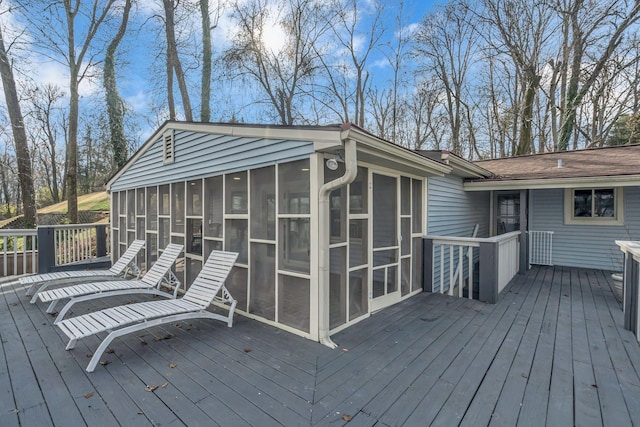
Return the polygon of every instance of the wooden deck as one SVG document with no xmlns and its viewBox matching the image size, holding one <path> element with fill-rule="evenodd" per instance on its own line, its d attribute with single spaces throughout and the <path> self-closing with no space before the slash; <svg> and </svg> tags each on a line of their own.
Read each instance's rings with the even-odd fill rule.
<svg viewBox="0 0 640 427">
<path fill-rule="evenodd" d="M 608 275 L 601 271 L 546 267 L 531 269 L 526 276 L 517 276 L 496 306 L 439 295 L 422 294 L 383 311 L 333 337 L 340 349 L 333 350 L 238 315 L 233 329 L 218 323 L 196 321 L 152 329 L 113 342 L 113 352 L 104 356 L 109 363 L 89 375 L 83 370 L 99 340 L 87 339 L 70 352 L 63 350 L 66 343 L 42 305 L 30 305 L 21 287 L 6 284 L 0 286 L 0 426 L 88 425 L 233 425 L 355 425 L 359 426 L 414 425 L 507 425 L 606 425 L 621 426 L 640 425 L 640 347 L 630 332 L 621 329 L 622 312 L 610 289 Z"/>
</svg>

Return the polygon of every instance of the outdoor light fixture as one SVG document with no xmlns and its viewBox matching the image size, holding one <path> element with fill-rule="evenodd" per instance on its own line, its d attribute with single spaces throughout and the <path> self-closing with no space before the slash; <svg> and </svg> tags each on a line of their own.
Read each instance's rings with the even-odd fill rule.
<svg viewBox="0 0 640 427">
<path fill-rule="evenodd" d="M 338 169 L 338 162 L 336 158 L 331 158 L 326 160 L 326 166 L 329 170 L 334 171 Z"/>
<path fill-rule="evenodd" d="M 339 166 L 339 161 L 340 161 L 344 162 L 344 158 L 342 153 L 341 152 L 337 152 L 334 156 L 335 157 L 327 159 L 325 163 L 327 168 L 333 171 L 337 170 Z"/>
</svg>

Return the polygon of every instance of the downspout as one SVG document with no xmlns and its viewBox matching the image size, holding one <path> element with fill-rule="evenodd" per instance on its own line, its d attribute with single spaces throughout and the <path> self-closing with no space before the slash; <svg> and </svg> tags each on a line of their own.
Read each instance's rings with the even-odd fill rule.
<svg viewBox="0 0 640 427">
<path fill-rule="evenodd" d="M 345 171 L 344 175 L 323 185 L 319 191 L 319 204 L 318 239 L 319 255 L 318 264 L 319 268 L 318 289 L 318 332 L 319 342 L 331 348 L 336 348 L 337 346 L 331 339 L 329 335 L 330 326 L 329 311 L 330 288 L 329 284 L 330 280 L 329 233 L 329 197 L 331 192 L 353 182 L 357 175 L 357 160 L 356 141 L 349 139 L 344 142 L 345 152 Z"/>
</svg>

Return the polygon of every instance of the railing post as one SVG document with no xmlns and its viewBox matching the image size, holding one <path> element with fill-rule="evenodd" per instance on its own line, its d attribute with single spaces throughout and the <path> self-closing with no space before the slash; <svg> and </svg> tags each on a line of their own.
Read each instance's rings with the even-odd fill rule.
<svg viewBox="0 0 640 427">
<path fill-rule="evenodd" d="M 527 228 L 528 230 L 527 217 L 528 190 L 520 190 L 520 229 L 521 233 L 519 239 L 520 248 L 519 271 L 520 274 L 526 274 L 528 267 L 529 258 L 528 249 L 529 251 Z"/>
<path fill-rule="evenodd" d="M 480 242 L 479 249 L 479 300 L 493 304 L 497 302 L 498 295 L 499 253 L 499 246 L 497 242 Z"/>
<path fill-rule="evenodd" d="M 45 226 L 38 226 L 37 231 L 38 259 L 38 273 L 49 273 L 55 265 L 56 250 L 55 249 L 55 231 L 53 227 Z"/>
<path fill-rule="evenodd" d="M 633 313 L 638 309 L 634 303 L 634 298 L 637 299 L 637 291 L 640 275 L 639 263 L 634 260 L 633 252 L 625 252 L 624 256 L 623 295 L 624 328 L 633 332 L 636 333 L 637 314 Z"/>
<path fill-rule="evenodd" d="M 423 238 L 423 263 L 422 261 L 423 269 L 423 291 L 428 292 L 433 292 L 433 254 L 434 246 L 433 239 L 429 238 Z"/>
<path fill-rule="evenodd" d="M 103 257 L 107 255 L 107 238 L 106 234 L 107 224 L 97 224 L 96 227 L 96 257 L 98 258 Z"/>
</svg>

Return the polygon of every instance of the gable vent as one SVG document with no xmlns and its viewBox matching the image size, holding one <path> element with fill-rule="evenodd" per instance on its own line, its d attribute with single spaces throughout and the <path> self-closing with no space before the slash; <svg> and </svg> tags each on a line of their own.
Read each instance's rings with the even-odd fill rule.
<svg viewBox="0 0 640 427">
<path fill-rule="evenodd" d="M 174 161 L 174 135 L 173 130 L 169 130 L 163 134 L 163 160 L 164 164 L 173 163 Z"/>
</svg>

